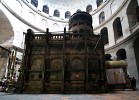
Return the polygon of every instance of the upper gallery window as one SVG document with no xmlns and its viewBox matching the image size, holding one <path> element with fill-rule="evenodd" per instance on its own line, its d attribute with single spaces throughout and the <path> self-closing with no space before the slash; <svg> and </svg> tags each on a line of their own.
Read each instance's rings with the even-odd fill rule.
<svg viewBox="0 0 139 100">
<path fill-rule="evenodd" d="M 54 12 L 54 16 L 59 17 L 60 17 L 60 13 L 59 10 L 56 9 Z"/>
<path fill-rule="evenodd" d="M 45 13 L 49 14 L 49 7 L 46 5 L 44 5 L 42 11 Z"/>
<path fill-rule="evenodd" d="M 92 11 L 92 5 L 88 5 L 86 8 L 86 12 L 88 12 L 88 13 Z"/>
<path fill-rule="evenodd" d="M 68 11 L 66 11 L 65 14 L 65 18 L 69 18 L 71 15 L 72 14 Z"/>
<path fill-rule="evenodd" d="M 38 4 L 38 0 L 31 0 L 31 4 L 37 8 Z"/>
<path fill-rule="evenodd" d="M 99 24 L 103 23 L 105 20 L 105 16 L 104 11 L 100 13 L 99 18 Z"/>
<path fill-rule="evenodd" d="M 103 0 L 97 0 L 96 3 L 97 3 L 97 7 L 99 7 L 103 2 Z"/>
</svg>

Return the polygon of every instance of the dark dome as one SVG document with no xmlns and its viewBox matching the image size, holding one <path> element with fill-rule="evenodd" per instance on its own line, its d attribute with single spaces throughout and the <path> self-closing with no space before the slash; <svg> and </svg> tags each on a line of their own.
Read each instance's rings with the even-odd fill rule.
<svg viewBox="0 0 139 100">
<path fill-rule="evenodd" d="M 93 33 L 91 32 L 93 32 L 92 21 L 92 17 L 89 13 L 85 12 L 77 12 L 73 14 L 69 19 L 69 30 L 75 33 L 82 33 L 86 31 Z"/>
<path fill-rule="evenodd" d="M 71 23 L 72 24 L 74 21 L 81 20 L 88 22 L 92 25 L 92 17 L 89 13 L 85 12 L 78 12 L 74 13 L 70 18 L 69 21 L 69 27 Z"/>
</svg>

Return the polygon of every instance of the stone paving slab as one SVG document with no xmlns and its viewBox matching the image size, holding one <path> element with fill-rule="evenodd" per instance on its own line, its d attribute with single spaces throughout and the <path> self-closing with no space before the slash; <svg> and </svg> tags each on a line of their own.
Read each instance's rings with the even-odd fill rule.
<svg viewBox="0 0 139 100">
<path fill-rule="evenodd" d="M 15 94 L 0 92 L 0 100 L 139 100 L 139 91 L 117 91 L 110 93 L 94 94 Z"/>
</svg>

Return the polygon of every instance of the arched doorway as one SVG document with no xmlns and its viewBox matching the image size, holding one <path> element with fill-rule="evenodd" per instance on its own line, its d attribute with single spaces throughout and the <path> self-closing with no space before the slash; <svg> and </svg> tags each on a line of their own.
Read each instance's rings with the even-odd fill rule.
<svg viewBox="0 0 139 100">
<path fill-rule="evenodd" d="M 126 55 L 126 50 L 124 49 L 120 49 L 116 52 L 117 58 L 117 60 L 125 60 L 127 58 Z"/>
<path fill-rule="evenodd" d="M 138 64 L 139 60 L 139 51 L 138 53 L 139 49 L 139 38 L 138 36 L 134 42 L 134 49 L 136 61 L 138 72 L 139 75 L 139 62 Z"/>
<path fill-rule="evenodd" d="M 111 54 L 105 54 L 105 60 L 107 61 L 111 61 L 112 60 L 111 57 L 112 57 Z"/>
</svg>

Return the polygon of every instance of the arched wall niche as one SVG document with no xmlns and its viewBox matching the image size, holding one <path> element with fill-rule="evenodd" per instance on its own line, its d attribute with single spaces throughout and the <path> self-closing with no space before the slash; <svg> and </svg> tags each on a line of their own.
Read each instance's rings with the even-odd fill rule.
<svg viewBox="0 0 139 100">
<path fill-rule="evenodd" d="M 7 45 L 11 45 L 13 42 L 14 33 L 12 25 L 9 20 L 7 16 L 6 16 L 2 10 L 0 10 L 0 14 L 1 16 L 0 21 L 1 19 L 0 24 L 0 36 L 1 34 L 0 39 L 0 44 L 2 44 L 6 43 Z"/>
</svg>

